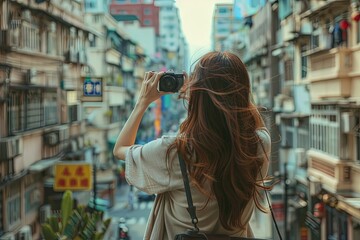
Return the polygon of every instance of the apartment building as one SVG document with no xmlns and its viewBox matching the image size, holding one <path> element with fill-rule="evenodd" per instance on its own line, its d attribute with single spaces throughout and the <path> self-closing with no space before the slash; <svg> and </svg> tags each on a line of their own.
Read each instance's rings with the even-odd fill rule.
<svg viewBox="0 0 360 240">
<path fill-rule="evenodd" d="M 271 12 L 270 17 L 265 17 L 265 12 L 258 18 L 259 11 L 251 17 L 251 26 L 249 32 L 249 46 L 237 49 L 246 61 L 255 91 L 255 100 L 266 106 L 266 101 L 272 102 L 272 110 L 275 114 L 275 122 L 280 137 L 277 151 L 280 155 L 275 159 L 279 165 L 280 191 L 272 192 L 273 203 L 279 200 L 283 202 L 282 207 L 273 206 L 277 218 L 281 220 L 282 231 L 286 239 L 359 239 L 359 198 L 359 189 L 356 183 L 359 178 L 359 139 L 358 135 L 359 113 L 359 67 L 357 63 L 359 59 L 360 29 L 359 1 L 330 1 L 305 0 L 301 1 L 281 0 L 270 0 Z M 256 62 L 260 65 L 268 62 L 278 67 L 271 75 L 270 86 L 278 85 L 279 92 L 262 99 L 263 94 L 262 88 L 270 92 L 272 87 L 265 87 L 267 81 L 256 83 L 256 76 L 263 81 L 267 76 L 260 77 L 267 67 L 256 68 Z M 261 17 L 272 23 L 271 36 L 267 41 L 261 30 Z M 267 56 L 261 51 L 264 47 L 272 53 Z"/>
<path fill-rule="evenodd" d="M 129 36 L 113 16 L 109 14 L 109 10 L 103 10 L 102 3 L 98 7 L 88 8 L 85 17 L 85 23 L 93 28 L 96 33 L 92 35 L 87 53 L 89 57 L 88 63 L 91 74 L 90 75 L 96 78 L 102 79 L 104 83 L 103 98 L 101 102 L 88 101 L 83 103 L 83 109 L 87 124 L 87 134 L 91 140 L 97 139 L 97 143 L 101 150 L 99 158 L 100 163 L 110 166 L 114 164 L 114 160 L 112 150 L 119 132 L 127 119 L 134 104 L 135 98 L 138 89 L 138 82 L 143 79 L 145 71 L 145 58 L 144 49 Z"/>
<path fill-rule="evenodd" d="M 319 230 L 321 239 L 337 238 L 356 239 L 360 237 L 360 197 L 360 189 L 357 184 L 360 172 L 359 161 L 360 157 L 359 148 L 358 126 L 359 122 L 359 91 L 360 69 L 358 63 L 360 59 L 360 28 L 358 18 L 354 18 L 359 13 L 359 1 L 309 1 L 305 12 L 300 15 L 302 25 L 310 23 L 312 27 L 312 32 L 307 49 L 302 55 L 307 57 L 308 67 L 307 77 L 303 80 L 308 82 L 311 99 L 311 115 L 309 120 L 310 134 L 310 149 L 307 153 L 309 185 L 311 190 L 310 212 L 318 218 L 320 226 Z M 314 240 L 313 231 L 311 231 Z"/>
<path fill-rule="evenodd" d="M 45 193 L 48 189 L 52 189 L 52 183 L 48 187 L 47 182 L 52 176 L 52 165 L 61 160 L 83 159 L 85 152 L 85 126 L 82 120 L 80 96 L 81 84 L 81 74 L 85 71 L 87 63 L 85 51 L 87 44 L 87 37 L 90 32 L 83 22 L 83 1 L 67 0 L 54 2 L 42 1 L 17 1 L 1 0 L 0 4 L 1 8 L 0 27 L 0 157 L 0 231 L 1 239 L 27 239 L 32 237 L 36 239 L 40 238 L 40 228 L 39 224 L 49 212 L 49 208 L 42 208 L 43 204 L 52 202 L 51 195 Z"/>
</svg>

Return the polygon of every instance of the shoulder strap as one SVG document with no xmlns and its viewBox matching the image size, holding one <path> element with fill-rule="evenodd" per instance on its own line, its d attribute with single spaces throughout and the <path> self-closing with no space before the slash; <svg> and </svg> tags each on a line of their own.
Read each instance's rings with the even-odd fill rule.
<svg viewBox="0 0 360 240">
<path fill-rule="evenodd" d="M 194 225 L 194 229 L 195 231 L 199 231 L 199 229 L 197 226 L 198 220 L 196 214 L 196 208 L 193 204 L 192 198 L 187 171 L 185 163 L 180 152 L 178 152 L 178 154 L 179 162 L 182 174 L 185 190 L 188 206 L 187 210 L 192 220 L 192 224 Z"/>
<path fill-rule="evenodd" d="M 197 228 L 198 219 L 196 215 L 196 207 L 193 205 L 192 196 L 189 183 L 186 166 L 184 161 L 180 152 L 178 152 L 178 155 L 180 167 L 184 184 L 185 190 L 188 206 L 187 210 L 192 220 L 192 223 L 194 227 L 194 229 L 197 233 L 199 230 L 198 226 Z M 282 240 L 282 237 L 276 221 L 275 218 L 270 202 L 268 195 L 267 190 L 264 190 L 269 208 L 270 209 L 272 218 L 278 234 L 280 240 Z M 260 175 L 262 179 L 263 185 L 265 185 L 264 179 L 260 169 Z M 262 144 L 262 142 L 260 142 L 262 148 L 266 157 L 267 157 L 265 150 Z"/>
<path fill-rule="evenodd" d="M 279 229 L 273 212 L 272 207 L 269 200 L 268 194 L 266 189 L 264 190 L 266 198 L 271 214 L 274 224 L 278 234 L 280 240 L 282 240 L 282 237 Z M 269 160 L 263 145 L 261 141 L 261 138 L 260 140 L 260 144 L 264 153 L 264 154 L 266 157 L 268 161 L 269 161 Z M 260 174 L 262 181 L 262 182 L 265 187 L 264 177 L 263 179 L 262 173 L 260 168 Z"/>
</svg>

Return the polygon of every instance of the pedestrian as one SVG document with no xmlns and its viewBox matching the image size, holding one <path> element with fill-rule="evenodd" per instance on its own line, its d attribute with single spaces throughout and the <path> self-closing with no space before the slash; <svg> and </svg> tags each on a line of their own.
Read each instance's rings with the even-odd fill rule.
<svg viewBox="0 0 360 240">
<path fill-rule="evenodd" d="M 257 107 L 251 100 L 251 89 L 249 77 L 245 66 L 239 57 L 229 52 L 210 52 L 198 59 L 193 71 L 189 76 L 184 72 L 185 82 L 179 92 L 179 98 L 186 102 L 187 110 L 187 115 L 180 125 L 179 130 L 176 136 L 165 136 L 141 145 L 134 144 L 139 125 L 144 113 L 150 104 L 168 92 L 160 92 L 156 89 L 160 79 L 164 72 L 146 72 L 144 78 L 138 99 L 132 112 L 119 135 L 113 151 L 114 155 L 119 159 L 125 160 L 126 168 L 126 180 L 140 190 L 152 194 L 157 194 L 152 211 L 149 217 L 144 239 L 173 239 L 176 234 L 192 228 L 191 219 L 187 210 L 187 202 L 184 190 L 184 186 L 178 159 L 178 152 L 182 155 L 186 163 L 191 184 L 192 195 L 198 219 L 198 226 L 202 232 L 225 234 L 240 237 L 246 237 L 253 236 L 249 222 L 255 207 L 265 212 L 267 208 L 261 205 L 261 196 L 260 191 L 269 188 L 262 185 L 261 176 L 265 177 L 268 171 L 271 140 L 260 113 Z"/>
<path fill-rule="evenodd" d="M 129 210 L 133 210 L 134 208 L 134 194 L 133 185 L 131 185 L 129 186 L 128 199 L 128 206 Z"/>
</svg>

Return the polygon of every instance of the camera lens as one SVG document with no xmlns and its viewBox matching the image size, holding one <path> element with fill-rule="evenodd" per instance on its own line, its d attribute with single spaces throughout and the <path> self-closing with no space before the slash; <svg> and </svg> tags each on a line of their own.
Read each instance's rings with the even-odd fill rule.
<svg viewBox="0 0 360 240">
<path fill-rule="evenodd" d="M 173 76 L 165 75 L 160 79 L 159 87 L 161 91 L 170 92 L 171 92 L 175 91 L 177 87 L 177 83 L 176 79 Z"/>
</svg>

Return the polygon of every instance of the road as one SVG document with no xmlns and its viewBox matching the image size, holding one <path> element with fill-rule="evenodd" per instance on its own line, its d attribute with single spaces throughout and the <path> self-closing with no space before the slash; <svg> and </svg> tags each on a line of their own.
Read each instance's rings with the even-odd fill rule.
<svg viewBox="0 0 360 240">
<path fill-rule="evenodd" d="M 133 209 L 130 209 L 128 202 L 130 189 L 129 185 L 125 183 L 117 188 L 116 195 L 116 202 L 115 206 L 108 211 L 108 216 L 116 219 L 125 218 L 129 229 L 129 234 L 132 240 L 142 240 L 144 233 L 148 217 L 150 213 L 151 209 L 153 205 L 153 201 L 145 202 L 138 202 L 135 197 L 134 200 Z"/>
</svg>

